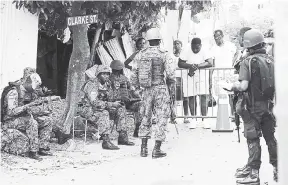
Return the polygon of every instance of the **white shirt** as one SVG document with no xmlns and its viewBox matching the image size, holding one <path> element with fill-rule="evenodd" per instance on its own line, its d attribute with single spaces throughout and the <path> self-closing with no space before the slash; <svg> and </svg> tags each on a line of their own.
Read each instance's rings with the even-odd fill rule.
<svg viewBox="0 0 288 185">
<path fill-rule="evenodd" d="M 188 76 L 188 70 L 182 70 L 183 85 L 184 97 L 205 94 L 209 94 L 209 70 L 206 70 L 202 69 L 204 70 L 199 70 L 195 71 L 195 75 L 192 77 Z M 196 54 L 192 51 L 191 47 L 189 47 L 181 53 L 180 58 L 182 60 L 186 61 L 187 64 L 200 64 L 204 62 L 208 59 L 211 58 L 208 54 L 207 50 L 206 49 L 202 47 L 200 51 Z M 188 87 L 187 89 L 187 85 L 188 83 Z"/>
<path fill-rule="evenodd" d="M 215 68 L 233 68 L 233 59 L 235 54 L 237 50 L 236 46 L 232 43 L 227 41 L 221 46 L 219 46 L 215 44 L 212 48 L 212 54 L 215 59 Z M 213 73 L 212 78 L 213 89 L 212 90 L 214 95 L 218 96 L 220 92 L 219 85 L 220 81 L 228 81 L 232 82 L 236 79 L 237 81 L 237 75 L 234 74 L 234 69 L 225 70 L 223 69 L 219 70 L 215 69 Z"/>
<path fill-rule="evenodd" d="M 235 54 L 237 49 L 235 45 L 232 43 L 227 41 L 223 43 L 225 44 L 221 46 L 219 46 L 215 44 L 212 48 L 212 54 L 215 59 L 215 67 L 222 68 L 231 68 L 232 66 L 232 62 L 234 55 Z"/>
</svg>

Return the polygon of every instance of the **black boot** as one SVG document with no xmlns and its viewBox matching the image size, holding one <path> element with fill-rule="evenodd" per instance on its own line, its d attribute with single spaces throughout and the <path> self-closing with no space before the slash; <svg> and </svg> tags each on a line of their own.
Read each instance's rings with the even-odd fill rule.
<svg viewBox="0 0 288 185">
<path fill-rule="evenodd" d="M 37 156 L 37 152 L 32 152 L 30 151 L 28 155 L 29 158 L 34 159 L 40 161 L 44 160 L 38 155 Z"/>
<path fill-rule="evenodd" d="M 68 140 L 72 138 L 71 135 L 72 134 L 65 134 L 59 130 L 57 130 L 56 134 L 55 132 L 55 136 L 56 136 L 58 140 L 58 144 L 62 145 L 63 144 L 67 142 Z"/>
<path fill-rule="evenodd" d="M 163 150 L 162 152 L 160 148 L 162 143 L 161 141 L 155 141 L 155 145 L 152 153 L 152 158 L 156 158 L 165 157 L 166 155 L 167 154 L 163 152 Z"/>
<path fill-rule="evenodd" d="M 103 134 L 103 135 L 102 139 L 103 137 L 102 147 L 103 149 L 110 150 L 119 150 L 119 147 L 116 146 L 111 142 L 108 134 Z"/>
<path fill-rule="evenodd" d="M 237 185 L 245 185 L 243 184 L 250 185 L 260 185 L 259 172 L 259 170 L 253 169 L 251 169 L 250 173 L 247 177 L 240 180 L 238 180 L 236 181 Z"/>
<path fill-rule="evenodd" d="M 129 141 L 127 131 L 121 131 L 119 132 L 118 141 L 118 145 L 122 145 L 133 146 L 134 144 L 134 143 Z"/>
<path fill-rule="evenodd" d="M 243 178 L 247 177 L 250 173 L 251 169 L 249 166 L 245 165 L 244 167 L 240 168 L 239 167 L 236 171 L 235 177 L 238 178 Z"/>
<path fill-rule="evenodd" d="M 139 131 L 139 126 L 140 125 L 136 124 L 135 129 L 133 134 L 133 138 L 134 137 L 138 138 L 139 136 L 138 137 Z"/>
<path fill-rule="evenodd" d="M 42 148 L 39 148 L 38 154 L 42 156 L 53 156 L 53 154 L 46 149 Z"/>
<path fill-rule="evenodd" d="M 148 138 L 142 138 L 141 151 L 140 156 L 143 157 L 147 157 L 148 155 L 148 147 L 147 149 Z"/>
<path fill-rule="evenodd" d="M 275 182 L 278 182 L 278 167 L 275 167 L 274 165 L 273 170 L 273 178 Z"/>
</svg>

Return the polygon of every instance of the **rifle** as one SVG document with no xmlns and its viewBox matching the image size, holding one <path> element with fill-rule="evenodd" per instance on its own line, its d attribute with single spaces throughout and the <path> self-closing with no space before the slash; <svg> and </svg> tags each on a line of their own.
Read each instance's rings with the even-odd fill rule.
<svg viewBox="0 0 288 185">
<path fill-rule="evenodd" d="M 233 107 L 234 111 L 235 110 L 234 114 L 235 120 L 236 129 L 238 134 L 238 143 L 240 143 L 240 126 L 239 128 L 240 124 L 240 117 L 236 112 L 236 106 L 238 99 L 238 93 L 236 92 L 234 92 Z"/>
<path fill-rule="evenodd" d="M 172 124 L 174 124 L 176 131 L 177 135 L 179 135 L 178 128 L 177 129 L 176 114 L 174 110 L 175 106 L 174 102 L 175 104 L 175 95 L 174 97 L 172 92 L 171 92 L 173 88 L 172 87 L 168 85 L 168 89 L 171 101 L 170 105 L 171 113 L 171 118 Z"/>
</svg>

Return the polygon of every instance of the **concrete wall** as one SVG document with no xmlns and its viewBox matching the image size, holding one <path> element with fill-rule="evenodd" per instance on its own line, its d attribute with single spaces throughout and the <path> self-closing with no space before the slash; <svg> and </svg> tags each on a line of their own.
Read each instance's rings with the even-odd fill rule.
<svg viewBox="0 0 288 185">
<path fill-rule="evenodd" d="M 285 79 L 287 79 L 288 60 L 287 49 L 287 44 L 288 40 L 287 33 L 288 26 L 287 22 L 288 10 L 287 12 L 288 5 L 288 1 L 277 1 L 274 3 L 274 8 L 277 13 L 276 16 L 275 33 L 276 37 L 275 48 L 276 48 L 275 53 L 275 69 L 276 87 L 276 91 L 277 99 L 276 106 L 274 110 L 277 118 L 277 123 L 278 127 L 277 130 L 279 138 L 278 142 L 279 146 L 279 163 L 278 161 L 279 169 L 279 185 L 288 185 L 288 157 L 287 159 L 288 153 L 288 135 L 287 137 L 288 125 L 287 121 L 288 119 L 287 109 L 288 95 L 287 97 L 288 91 L 288 84 Z"/>
<path fill-rule="evenodd" d="M 0 71 L 0 92 L 2 92 L 3 88 L 8 85 L 8 81 L 15 81 L 23 76 L 23 69 L 26 67 L 31 67 L 36 68 L 37 49 L 38 29 L 38 17 L 35 15 L 33 15 L 26 10 L 17 10 L 14 3 L 13 5 L 11 1 L 1 1 L 1 45 L 0 54 L 1 58 Z"/>
</svg>

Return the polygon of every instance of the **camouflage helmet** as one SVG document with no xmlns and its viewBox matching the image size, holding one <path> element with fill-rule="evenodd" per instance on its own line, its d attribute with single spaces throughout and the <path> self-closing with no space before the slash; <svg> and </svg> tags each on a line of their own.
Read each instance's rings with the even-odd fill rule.
<svg viewBox="0 0 288 185">
<path fill-rule="evenodd" d="M 111 69 L 117 70 L 121 70 L 125 67 L 124 63 L 119 60 L 113 60 L 110 65 Z"/>
<path fill-rule="evenodd" d="M 99 65 L 96 71 L 95 76 L 97 77 L 99 74 L 104 73 L 111 73 L 111 70 L 109 66 L 105 65 Z"/>
<path fill-rule="evenodd" d="M 26 78 L 26 79 L 23 85 L 24 85 L 24 87 L 27 91 L 31 91 L 30 92 L 34 90 L 42 84 L 42 82 L 41 77 L 36 73 L 34 73 L 32 74 Z"/>
<path fill-rule="evenodd" d="M 36 73 L 36 69 L 30 67 L 26 67 L 23 71 L 23 78 L 25 79 L 29 76 L 34 73 Z"/>
<path fill-rule="evenodd" d="M 160 41 L 161 37 L 160 30 L 157 28 L 153 28 L 149 29 L 146 33 L 146 39 L 149 40 L 159 39 Z"/>
<path fill-rule="evenodd" d="M 246 31 L 243 38 L 243 42 L 244 48 L 250 48 L 257 45 L 258 44 L 265 42 L 263 34 L 259 31 L 255 29 L 253 29 Z"/>
</svg>

